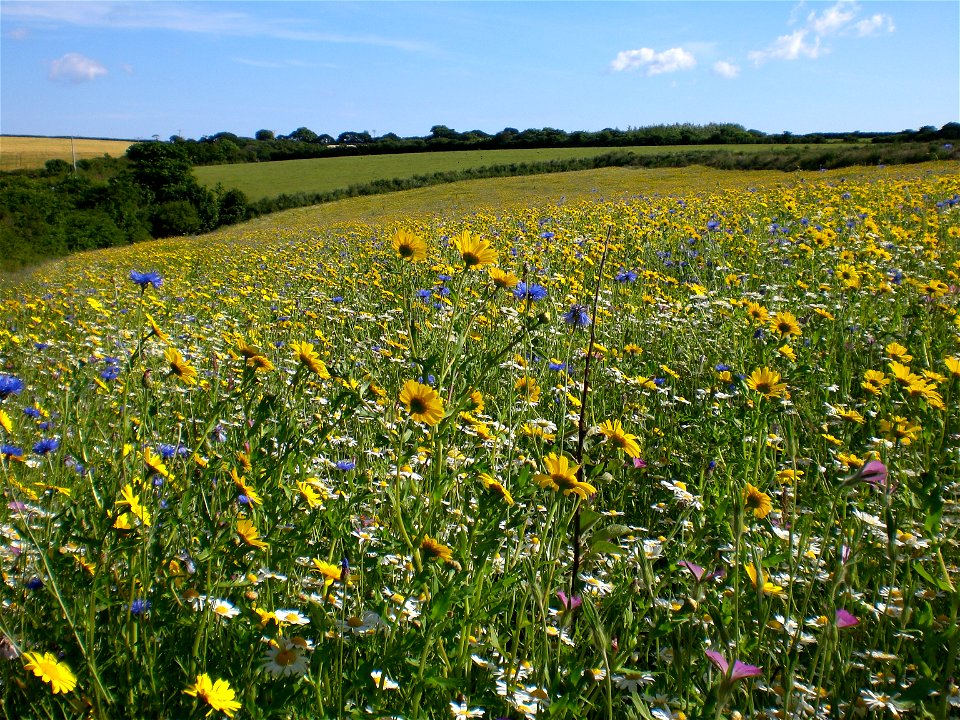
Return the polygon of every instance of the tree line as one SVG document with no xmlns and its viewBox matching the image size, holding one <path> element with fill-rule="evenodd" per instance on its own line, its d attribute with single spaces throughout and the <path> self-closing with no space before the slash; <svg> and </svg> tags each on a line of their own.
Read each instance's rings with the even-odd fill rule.
<svg viewBox="0 0 960 720">
<path fill-rule="evenodd" d="M 401 137 L 391 132 L 377 137 L 366 131 L 347 131 L 335 136 L 301 127 L 284 136 L 265 129 L 258 130 L 251 139 L 222 131 L 195 141 L 173 136 L 169 141 L 183 148 L 194 165 L 239 163 L 353 155 L 470 150 L 522 149 L 573 147 L 604 147 L 757 144 L 820 144 L 842 142 L 894 143 L 948 141 L 960 139 L 960 123 L 949 123 L 938 129 L 932 126 L 898 132 L 863 132 L 795 134 L 788 132 L 768 134 L 731 123 L 711 123 L 703 125 L 685 123 L 678 124 L 569 132 L 552 128 L 518 130 L 508 127 L 494 134 L 478 130 L 459 132 L 444 125 L 434 125 L 427 136 Z"/>
<path fill-rule="evenodd" d="M 619 149 L 596 157 L 495 165 L 481 168 L 379 180 L 327 192 L 283 195 L 250 203 L 241 190 L 201 186 L 192 173 L 193 166 L 211 161 L 210 147 L 222 152 L 217 162 L 244 161 L 226 159 L 247 145 L 233 141 L 223 133 L 194 142 L 175 137 L 169 142 L 146 142 L 130 145 L 124 158 L 106 157 L 77 161 L 76 168 L 62 160 L 50 160 L 42 170 L 19 170 L 0 174 L 0 270 L 9 271 L 74 252 L 128 244 L 153 238 L 198 234 L 275 211 L 361 195 L 369 195 L 469 179 L 549 173 L 616 166 L 679 167 L 697 164 L 724 169 L 778 169 L 786 171 L 860 165 L 909 163 L 935 159 L 960 159 L 960 151 L 947 141 L 960 139 L 960 122 L 941 127 L 876 135 L 854 146 L 829 143 L 850 138 L 823 137 L 822 143 L 800 135 L 794 147 L 740 152 L 734 149 L 710 150 L 696 145 L 743 143 L 736 133 L 759 134 L 735 125 L 678 125 L 594 133 L 566 133 L 549 129 L 513 133 L 508 129 L 492 137 L 476 131 L 461 133 L 435 125 L 429 138 L 382 140 L 362 133 L 341 134 L 331 143 L 301 127 L 289 136 L 273 137 L 269 131 L 260 131 L 252 142 L 268 150 L 268 159 L 329 156 L 334 154 L 476 149 L 480 147 L 563 147 L 565 143 L 589 141 L 604 146 L 681 144 L 666 139 L 686 138 L 689 151 L 642 155 Z M 406 149 L 390 149 L 404 140 L 412 141 Z M 764 136 L 770 142 L 784 142 L 784 136 Z M 304 153 L 299 155 L 287 149 L 292 143 Z M 663 142 L 650 141 L 656 134 Z"/>
</svg>

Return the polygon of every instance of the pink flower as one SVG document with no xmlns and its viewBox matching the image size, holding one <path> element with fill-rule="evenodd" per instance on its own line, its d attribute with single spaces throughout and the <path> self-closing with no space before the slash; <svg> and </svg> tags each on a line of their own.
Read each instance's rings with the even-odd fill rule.
<svg viewBox="0 0 960 720">
<path fill-rule="evenodd" d="M 633 458 L 633 467 L 639 469 L 643 469 L 647 467 L 647 462 L 641 458 Z"/>
<path fill-rule="evenodd" d="M 863 465 L 858 473 L 859 479 L 865 482 L 882 487 L 886 487 L 887 483 L 887 468 L 883 463 L 877 460 L 871 460 Z"/>
<path fill-rule="evenodd" d="M 582 597 L 577 596 L 568 597 L 564 591 L 558 591 L 557 595 L 565 611 L 568 612 L 577 608 L 582 604 Z"/>
<path fill-rule="evenodd" d="M 744 663 L 736 659 L 731 669 L 728 662 L 719 652 L 708 650 L 705 653 L 710 661 L 720 669 L 725 674 L 725 682 L 733 683 L 737 680 L 761 675 L 761 668 L 757 666 Z"/>
<path fill-rule="evenodd" d="M 837 627 L 841 629 L 857 625 L 859 621 L 856 617 L 844 609 L 836 609 L 835 622 Z"/>
<path fill-rule="evenodd" d="M 692 573 L 697 583 L 706 582 L 714 579 L 721 578 L 726 574 L 723 570 L 715 570 L 708 573 L 704 568 L 689 561 L 683 560 L 678 563 L 678 565 L 685 568 Z"/>
</svg>

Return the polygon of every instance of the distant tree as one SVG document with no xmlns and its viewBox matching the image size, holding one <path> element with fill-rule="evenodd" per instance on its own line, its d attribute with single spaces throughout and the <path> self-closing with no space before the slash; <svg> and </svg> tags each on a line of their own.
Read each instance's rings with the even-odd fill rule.
<svg viewBox="0 0 960 720">
<path fill-rule="evenodd" d="M 67 161 L 60 159 L 52 159 L 45 162 L 44 174 L 50 176 L 54 176 L 66 174 L 72 170 L 72 165 Z"/>
<path fill-rule="evenodd" d="M 259 141 L 271 141 L 275 140 L 275 134 L 272 130 L 262 129 L 255 132 L 255 139 Z"/>
<path fill-rule="evenodd" d="M 181 144 L 153 143 L 137 143 L 128 148 L 126 155 L 131 162 L 133 177 L 136 182 L 151 193 L 158 203 L 182 198 L 183 194 L 196 183 L 187 153 Z"/>
<path fill-rule="evenodd" d="M 443 139 L 452 140 L 459 139 L 460 135 L 454 130 L 444 125 L 436 125 L 431 127 L 430 131 L 432 139 Z"/>
<path fill-rule="evenodd" d="M 942 126 L 938 134 L 941 139 L 960 139 L 960 123 L 955 122 L 951 122 Z"/>
<path fill-rule="evenodd" d="M 287 138 L 298 142 L 311 143 L 317 141 L 318 135 L 308 128 L 304 127 L 300 127 L 288 135 Z"/>
<path fill-rule="evenodd" d="M 337 144 L 364 144 L 372 142 L 372 137 L 368 131 L 346 131 L 337 136 Z"/>
<path fill-rule="evenodd" d="M 196 208 L 187 200 L 173 200 L 160 204 L 153 213 L 152 222 L 153 236 L 158 237 L 164 237 L 197 234 L 201 228 L 201 221 Z"/>
<path fill-rule="evenodd" d="M 215 193 L 218 199 L 218 223 L 222 225 L 235 224 L 243 221 L 248 218 L 249 210 L 249 205 L 246 195 L 241 191 L 237 189 L 224 190 L 218 183 Z"/>
</svg>

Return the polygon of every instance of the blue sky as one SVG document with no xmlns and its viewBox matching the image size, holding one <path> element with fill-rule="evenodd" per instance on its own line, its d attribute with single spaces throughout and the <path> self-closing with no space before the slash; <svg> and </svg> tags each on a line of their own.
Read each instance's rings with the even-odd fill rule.
<svg viewBox="0 0 960 720">
<path fill-rule="evenodd" d="M 960 120 L 960 2 L 344 2 L 24 2 L 4 0 L 0 4 L 0 129 L 1 133 L 129 138 L 182 135 L 193 139 L 223 131 L 249 136 L 262 127 L 284 135 L 302 126 L 335 136 L 348 130 L 425 136 L 438 123 L 460 131 L 552 127 L 569 131 L 675 123 L 733 122 L 766 132 L 893 131 Z"/>
</svg>

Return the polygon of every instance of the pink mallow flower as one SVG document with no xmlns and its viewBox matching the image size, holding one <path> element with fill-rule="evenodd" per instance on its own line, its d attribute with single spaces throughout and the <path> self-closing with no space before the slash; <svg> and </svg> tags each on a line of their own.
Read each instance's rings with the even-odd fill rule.
<svg viewBox="0 0 960 720">
<path fill-rule="evenodd" d="M 761 675 L 761 668 L 757 666 L 744 663 L 738 660 L 734 662 L 732 668 L 724 657 L 718 652 L 708 649 L 705 653 L 709 660 L 721 670 L 725 676 L 725 682 L 733 683 L 737 680 Z"/>
<path fill-rule="evenodd" d="M 859 620 L 849 612 L 844 609 L 836 609 L 835 622 L 836 626 L 841 629 L 854 626 L 859 624 Z"/>
<path fill-rule="evenodd" d="M 556 592 L 556 594 L 562 605 L 565 612 L 569 612 L 579 607 L 582 603 L 582 598 L 578 596 L 568 596 L 563 590 Z"/>
<path fill-rule="evenodd" d="M 708 572 L 702 567 L 686 560 L 681 560 L 678 565 L 685 568 L 694 576 L 696 583 L 706 582 L 715 579 L 724 577 L 725 573 L 722 569 Z"/>
</svg>

